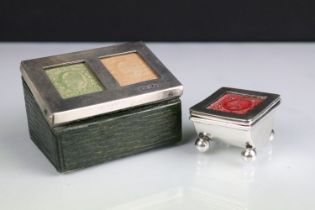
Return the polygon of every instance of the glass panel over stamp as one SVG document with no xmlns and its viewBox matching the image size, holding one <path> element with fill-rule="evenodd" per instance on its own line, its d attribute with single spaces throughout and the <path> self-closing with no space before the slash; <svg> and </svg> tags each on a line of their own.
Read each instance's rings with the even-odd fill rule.
<svg viewBox="0 0 315 210">
<path fill-rule="evenodd" d="M 239 94 L 235 93 L 226 93 L 213 103 L 208 106 L 207 109 L 219 111 L 229 113 L 239 114 L 242 115 L 247 114 L 247 113 L 255 108 L 265 100 L 265 97 L 256 96 Z"/>
<path fill-rule="evenodd" d="M 142 82 L 152 80 L 158 79 L 158 76 L 156 74 L 139 55 L 138 53 L 127 53 L 129 54 L 119 55 L 103 58 L 100 59 L 103 64 L 108 70 L 119 84 L 121 86 L 125 86 Z"/>
<path fill-rule="evenodd" d="M 76 64 L 72 64 L 55 67 L 45 69 L 45 71 L 50 80 L 62 98 L 65 99 L 79 96 L 102 91 L 104 89 L 98 80 L 85 63 L 78 63 Z"/>
</svg>

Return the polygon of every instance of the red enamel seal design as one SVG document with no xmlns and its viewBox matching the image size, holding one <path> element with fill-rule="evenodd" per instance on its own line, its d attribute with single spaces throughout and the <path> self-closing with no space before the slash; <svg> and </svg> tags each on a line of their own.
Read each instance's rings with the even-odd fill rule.
<svg viewBox="0 0 315 210">
<path fill-rule="evenodd" d="M 215 110 L 225 112 L 239 114 L 245 114 L 249 112 L 249 111 L 253 109 L 261 103 L 264 99 L 259 97 L 244 95 L 232 93 L 227 93 L 220 98 L 212 104 L 206 108 L 208 109 Z"/>
</svg>

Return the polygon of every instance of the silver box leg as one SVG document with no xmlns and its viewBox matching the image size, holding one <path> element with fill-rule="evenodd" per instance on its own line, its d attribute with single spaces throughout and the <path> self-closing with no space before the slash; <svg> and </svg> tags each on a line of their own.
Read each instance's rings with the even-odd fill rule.
<svg viewBox="0 0 315 210">
<path fill-rule="evenodd" d="M 205 133 L 199 133 L 199 135 L 195 143 L 195 145 L 198 151 L 200 152 L 204 152 L 208 151 L 211 146 L 212 142 L 212 140 L 209 134 Z"/>
</svg>

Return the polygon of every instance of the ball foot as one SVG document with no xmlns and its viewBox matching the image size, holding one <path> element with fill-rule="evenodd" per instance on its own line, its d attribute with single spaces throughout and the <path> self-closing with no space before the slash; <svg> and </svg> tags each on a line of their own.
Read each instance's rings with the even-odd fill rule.
<svg viewBox="0 0 315 210">
<path fill-rule="evenodd" d="M 257 153 L 255 148 L 252 147 L 254 146 L 252 146 L 248 144 L 247 143 L 246 147 L 241 153 L 242 156 L 245 161 L 254 161 L 256 158 Z"/>
<path fill-rule="evenodd" d="M 269 141 L 273 141 L 275 136 L 275 133 L 273 129 L 270 134 Z"/>
<path fill-rule="evenodd" d="M 195 143 L 196 149 L 200 152 L 204 152 L 208 151 L 211 145 L 210 145 L 212 140 L 211 139 L 206 133 L 199 133 L 199 137 L 196 141 Z"/>
</svg>

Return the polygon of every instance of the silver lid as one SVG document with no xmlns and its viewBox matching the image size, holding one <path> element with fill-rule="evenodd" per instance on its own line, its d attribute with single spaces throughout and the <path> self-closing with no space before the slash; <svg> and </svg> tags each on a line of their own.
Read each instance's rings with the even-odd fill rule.
<svg viewBox="0 0 315 210">
<path fill-rule="evenodd" d="M 35 98 L 50 126 L 53 126 L 102 114 L 146 104 L 181 96 L 184 88 L 181 84 L 142 42 L 129 43 L 113 46 L 58 55 L 23 61 L 21 63 L 21 70 L 22 76 Z M 80 63 L 84 62 L 105 89 L 101 91 L 69 98 L 62 98 L 45 72 L 45 69 L 57 66 Z M 141 82 L 125 86 L 120 86 L 113 76 L 101 62 L 100 59 L 130 53 L 137 53 L 154 72 L 158 76 L 157 79 Z"/>
<path fill-rule="evenodd" d="M 190 108 L 190 113 L 191 117 L 200 118 L 200 119 L 209 120 L 225 123 L 239 125 L 248 126 L 252 125 L 267 114 L 276 107 L 280 104 L 280 95 L 271 93 L 260 92 L 226 87 L 222 87 L 210 96 L 204 100 Z M 255 97 L 263 99 L 260 104 L 254 107 L 254 108 L 243 114 L 222 111 L 208 108 L 211 104 L 213 104 L 226 94 L 234 94 L 246 96 L 251 97 Z"/>
</svg>

